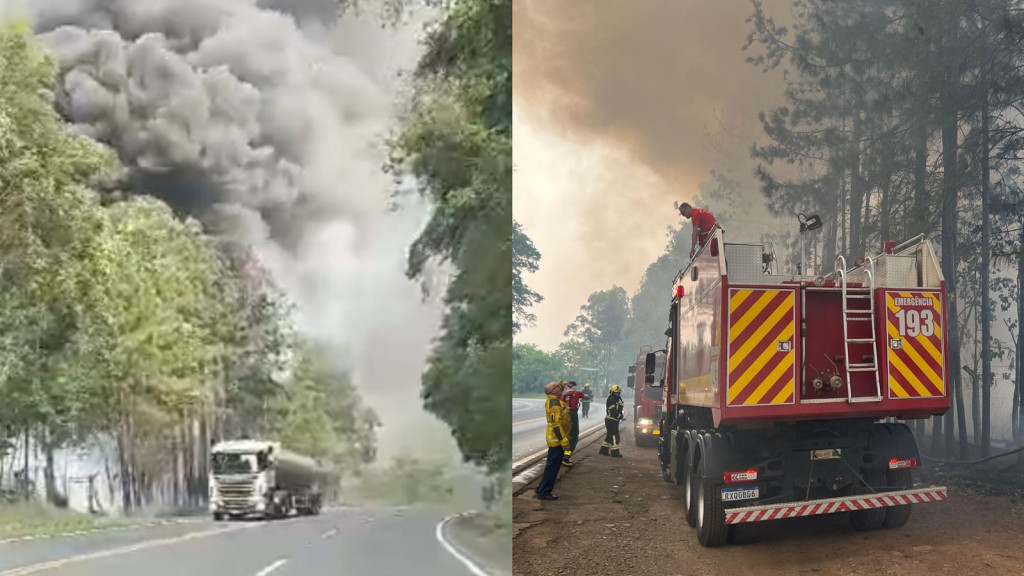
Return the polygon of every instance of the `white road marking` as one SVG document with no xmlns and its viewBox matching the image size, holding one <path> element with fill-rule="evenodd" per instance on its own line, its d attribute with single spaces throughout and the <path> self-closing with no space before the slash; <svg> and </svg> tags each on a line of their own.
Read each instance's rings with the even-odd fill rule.
<svg viewBox="0 0 1024 576">
<path fill-rule="evenodd" d="M 337 529 L 332 528 L 320 536 L 324 539 L 331 537 L 337 533 Z"/>
<path fill-rule="evenodd" d="M 183 524 L 198 523 L 203 521 L 202 519 L 186 518 L 181 518 L 134 524 L 121 524 L 109 526 L 105 526 L 84 530 L 69 532 L 63 532 L 15 537 L 11 537 L 6 539 L 0 539 L 0 545 L 43 539 L 58 538 L 87 535 L 105 532 L 124 531 L 129 531 L 174 524 Z"/>
<path fill-rule="evenodd" d="M 179 536 L 146 541 L 139 543 L 111 549 L 61 559 L 12 569 L 0 572 L 0 576 L 22 576 L 39 572 L 52 570 L 73 563 L 119 555 L 137 551 L 225 533 L 262 526 L 264 522 L 257 524 L 241 524 L 224 528 L 219 528 L 198 532 L 194 532 Z"/>
<path fill-rule="evenodd" d="M 539 458 L 547 454 L 548 448 L 544 448 L 512 464 L 513 471 L 534 459 Z M 596 425 L 580 432 L 579 440 L 581 441 L 585 438 L 587 438 L 598 430 L 604 428 L 603 422 L 602 424 Z"/>
<path fill-rule="evenodd" d="M 452 520 L 461 516 L 461 514 L 450 516 L 439 523 L 436 528 L 435 534 L 437 539 L 445 549 L 463 564 L 475 576 L 490 576 L 487 572 L 482 569 L 460 552 L 451 544 L 447 540 L 444 535 L 444 527 Z"/>
<path fill-rule="evenodd" d="M 288 560 L 283 558 L 278 560 L 266 567 L 262 570 L 255 575 L 257 576 L 266 576 L 272 572 L 286 563 Z"/>
</svg>

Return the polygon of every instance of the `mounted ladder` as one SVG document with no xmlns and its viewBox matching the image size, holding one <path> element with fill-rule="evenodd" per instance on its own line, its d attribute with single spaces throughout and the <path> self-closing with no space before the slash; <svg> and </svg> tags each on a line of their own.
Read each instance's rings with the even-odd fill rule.
<svg viewBox="0 0 1024 576">
<path fill-rule="evenodd" d="M 866 258 L 868 266 L 863 272 L 868 281 L 868 290 L 866 294 L 860 292 L 850 293 L 847 283 L 846 262 L 844 256 L 838 256 L 836 276 L 840 279 L 842 296 L 843 330 L 845 349 L 845 360 L 848 403 L 861 402 L 876 402 L 882 399 L 877 361 L 874 304 L 874 260 L 870 257 Z M 852 397 L 852 373 L 872 372 L 875 380 L 876 396 Z M 854 322 L 867 322 L 870 328 L 870 338 L 850 338 L 850 332 Z M 871 347 L 870 362 L 853 362 L 852 348 L 863 347 L 868 345 Z M 865 300 L 869 303 L 867 309 L 851 307 L 851 301 Z"/>
</svg>

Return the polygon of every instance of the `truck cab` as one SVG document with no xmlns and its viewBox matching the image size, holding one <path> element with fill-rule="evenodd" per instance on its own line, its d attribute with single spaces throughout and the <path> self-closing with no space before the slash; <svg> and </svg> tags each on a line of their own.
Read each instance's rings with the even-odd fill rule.
<svg viewBox="0 0 1024 576">
<path fill-rule="evenodd" d="M 317 514 L 321 506 L 320 484 L 327 472 L 315 461 L 283 449 L 278 442 L 243 439 L 218 442 L 211 450 L 211 461 L 209 479 L 209 509 L 215 520 L 256 515 L 267 517 L 283 517 L 295 511 L 301 514 Z"/>
</svg>

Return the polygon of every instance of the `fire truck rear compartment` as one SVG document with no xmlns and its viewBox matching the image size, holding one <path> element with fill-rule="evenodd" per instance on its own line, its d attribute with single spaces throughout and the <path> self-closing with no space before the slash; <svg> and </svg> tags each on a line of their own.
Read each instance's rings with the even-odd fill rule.
<svg viewBox="0 0 1024 576">
<path fill-rule="evenodd" d="M 843 330 L 842 292 L 835 288 L 806 288 L 801 295 L 803 300 L 801 326 L 802 330 L 803 364 L 800 379 L 800 397 L 802 402 L 826 399 L 845 399 L 849 397 L 872 397 L 876 395 L 875 377 L 873 372 L 862 370 L 854 370 L 849 373 L 851 383 L 847 381 L 846 364 L 859 365 L 873 363 L 876 354 L 869 322 L 874 320 L 868 313 L 868 303 L 866 299 L 848 298 L 848 305 L 854 317 L 863 317 L 865 321 L 853 321 L 848 323 L 851 355 L 848 359 Z M 867 290 L 853 289 L 850 294 L 867 296 Z"/>
</svg>

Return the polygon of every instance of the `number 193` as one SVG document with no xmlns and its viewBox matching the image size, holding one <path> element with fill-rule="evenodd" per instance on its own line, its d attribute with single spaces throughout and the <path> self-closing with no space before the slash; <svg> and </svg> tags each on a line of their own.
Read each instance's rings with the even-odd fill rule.
<svg viewBox="0 0 1024 576">
<path fill-rule="evenodd" d="M 908 336 L 914 338 L 920 335 L 927 337 L 931 337 L 935 332 L 933 311 L 927 309 L 919 311 L 912 309 L 910 310 L 901 310 L 895 314 L 899 322 L 899 334 L 902 336 Z"/>
</svg>

